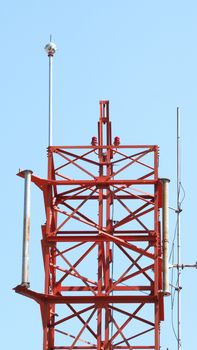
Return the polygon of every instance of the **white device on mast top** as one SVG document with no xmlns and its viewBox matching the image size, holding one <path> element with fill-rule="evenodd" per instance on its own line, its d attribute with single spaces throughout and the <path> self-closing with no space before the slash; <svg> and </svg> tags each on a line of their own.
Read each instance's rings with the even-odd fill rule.
<svg viewBox="0 0 197 350">
<path fill-rule="evenodd" d="M 56 47 L 55 43 L 54 43 L 50 41 L 47 45 L 46 43 L 45 50 L 50 58 L 51 55 L 53 57 L 56 51 L 57 51 L 57 47 Z"/>
</svg>

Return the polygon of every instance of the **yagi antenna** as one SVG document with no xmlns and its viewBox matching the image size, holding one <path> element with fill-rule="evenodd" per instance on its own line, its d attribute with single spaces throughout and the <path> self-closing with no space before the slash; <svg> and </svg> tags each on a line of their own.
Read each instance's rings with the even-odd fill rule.
<svg viewBox="0 0 197 350">
<path fill-rule="evenodd" d="M 50 35 L 50 41 L 45 47 L 45 51 L 47 52 L 49 59 L 49 128 L 48 145 L 51 146 L 52 146 L 52 107 L 53 109 L 52 100 L 52 78 L 53 58 L 55 53 L 57 49 L 55 44 L 52 41 L 52 35 Z"/>
</svg>

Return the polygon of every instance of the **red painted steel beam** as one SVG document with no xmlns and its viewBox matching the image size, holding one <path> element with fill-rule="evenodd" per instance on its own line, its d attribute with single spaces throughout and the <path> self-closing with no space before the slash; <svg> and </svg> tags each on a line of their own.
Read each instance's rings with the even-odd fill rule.
<svg viewBox="0 0 197 350">
<path fill-rule="evenodd" d="M 113 286 L 113 291 L 153 291 L 153 288 L 149 286 L 124 286 L 126 285 L 116 286 L 117 285 Z M 60 289 L 62 291 L 70 292 L 73 291 L 89 291 L 89 288 L 85 286 L 71 286 L 67 287 L 65 286 L 61 286 Z M 93 286 L 92 288 L 95 290 L 98 288 Z M 102 291 L 105 290 L 104 286 L 102 286 Z"/>
<path fill-rule="evenodd" d="M 92 235 L 85 236 L 87 235 L 81 236 L 72 235 L 60 236 L 49 236 L 47 239 L 48 242 L 108 242 L 116 242 L 116 238 L 125 241 L 125 243 L 130 241 L 139 242 L 155 242 L 155 237 L 153 236 L 132 236 L 116 235 L 110 236 L 112 235 L 105 236 L 107 235 L 99 234 L 101 235 L 90 236 Z M 118 239 L 117 243 L 121 244 L 121 243 Z M 143 253 L 143 250 L 140 251 Z"/>
<path fill-rule="evenodd" d="M 62 195 L 61 194 L 57 196 L 58 199 L 65 200 L 65 201 L 70 200 L 83 200 L 87 198 L 87 196 L 83 195 L 70 196 Z M 138 198 L 134 195 L 130 194 L 132 195 L 117 195 L 117 198 L 120 199 L 129 200 L 133 199 L 134 200 L 139 199 L 139 196 Z M 143 195 L 142 194 L 141 199 L 145 199 L 152 200 L 153 198 L 152 196 L 148 195 Z M 98 200 L 99 198 L 99 196 L 97 195 L 95 195 L 88 199 L 91 200 Z M 103 199 L 106 200 L 107 198 L 107 196 L 105 195 L 103 195 Z"/>
<path fill-rule="evenodd" d="M 28 297 L 35 300 L 39 303 L 43 302 L 49 304 L 95 304 L 96 307 L 105 306 L 108 304 L 121 303 L 121 304 L 136 303 L 147 303 L 149 304 L 158 302 L 158 297 L 154 296 L 144 296 L 138 295 L 134 296 L 122 295 L 113 295 L 109 296 L 105 295 L 95 296 L 90 295 L 88 296 L 60 296 L 48 295 L 40 293 L 37 293 L 29 289 L 23 288 L 19 286 L 15 288 L 16 292 L 20 294 Z"/>
<path fill-rule="evenodd" d="M 100 186 L 104 186 L 123 185 L 127 186 L 136 185 L 153 185 L 157 184 L 157 181 L 152 179 L 150 180 L 143 180 L 139 179 L 133 180 L 128 179 L 122 180 L 115 180 L 109 179 L 106 177 L 95 178 L 94 180 L 85 180 L 87 179 L 81 180 L 56 180 L 44 179 L 36 176 L 32 174 L 32 182 L 36 184 L 39 188 L 40 187 L 44 188 L 44 186 L 49 185 L 61 186 L 70 185 L 84 185 L 92 187 L 95 186 L 99 187 Z M 24 178 L 24 173 L 23 171 L 16 174 L 19 176 L 23 178 Z"/>
<path fill-rule="evenodd" d="M 114 229 L 113 231 L 114 235 L 122 235 L 120 234 L 135 235 L 150 234 L 151 238 L 155 233 L 155 232 L 151 230 L 147 231 L 148 230 L 116 230 Z M 99 231 L 97 230 L 79 230 L 69 230 L 67 231 L 63 230 L 61 231 L 57 231 L 57 234 L 67 235 L 68 234 L 70 235 L 72 232 L 72 235 L 82 235 L 93 234 L 98 235 Z"/>
</svg>

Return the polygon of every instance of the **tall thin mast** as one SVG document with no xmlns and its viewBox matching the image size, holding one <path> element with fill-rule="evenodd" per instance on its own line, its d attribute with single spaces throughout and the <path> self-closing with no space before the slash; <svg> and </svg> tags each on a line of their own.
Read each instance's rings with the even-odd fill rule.
<svg viewBox="0 0 197 350">
<path fill-rule="evenodd" d="M 45 47 L 45 51 L 47 52 L 49 59 L 49 128 L 48 145 L 51 146 L 52 146 L 52 108 L 53 108 L 52 101 L 52 76 L 53 70 L 52 72 L 53 64 L 53 57 L 56 51 L 56 46 L 52 41 L 52 37 L 50 34 L 50 41 Z"/>
<path fill-rule="evenodd" d="M 178 293 L 177 300 L 177 328 L 178 346 L 178 350 L 182 349 L 181 348 L 181 294 L 180 296 L 181 288 L 181 236 L 180 222 L 181 206 L 180 198 L 181 182 L 181 152 L 180 141 L 181 143 L 180 134 L 180 110 L 178 106 L 177 108 L 177 211 L 176 209 L 177 217 L 177 289 Z"/>
</svg>

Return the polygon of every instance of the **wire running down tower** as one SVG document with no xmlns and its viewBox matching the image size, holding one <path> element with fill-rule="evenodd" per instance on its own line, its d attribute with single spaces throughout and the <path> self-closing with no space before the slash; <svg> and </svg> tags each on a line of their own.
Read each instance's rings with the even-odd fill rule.
<svg viewBox="0 0 197 350">
<path fill-rule="evenodd" d="M 98 136 L 92 137 L 91 145 L 79 146 L 48 146 L 48 179 L 43 179 L 31 174 L 31 180 L 43 193 L 46 216 L 46 222 L 42 227 L 42 238 L 41 242 L 45 274 L 44 293 L 39 293 L 29 289 L 28 281 L 16 287 L 15 291 L 36 301 L 40 306 L 43 328 L 43 350 L 78 349 L 106 350 L 119 349 L 160 349 L 160 323 L 164 318 L 163 298 L 166 293 L 163 288 L 163 279 L 166 287 L 167 275 L 165 256 L 162 252 L 162 240 L 166 250 L 168 248 L 167 221 L 164 216 L 163 224 L 166 237 L 162 237 L 160 230 L 160 208 L 165 204 L 165 212 L 168 205 L 166 194 L 168 181 L 158 179 L 158 145 L 120 145 L 120 138 L 116 136 L 112 142 L 111 124 L 109 117 L 109 101 L 100 101 L 100 116 L 98 124 Z M 24 179 L 25 170 L 17 174 Z"/>
</svg>

